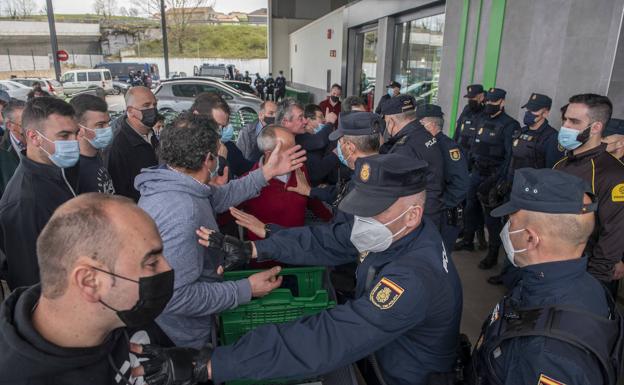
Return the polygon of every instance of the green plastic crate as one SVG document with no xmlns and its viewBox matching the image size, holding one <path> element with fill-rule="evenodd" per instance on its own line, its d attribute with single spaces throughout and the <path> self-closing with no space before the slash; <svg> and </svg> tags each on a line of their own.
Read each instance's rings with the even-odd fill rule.
<svg viewBox="0 0 624 385">
<path fill-rule="evenodd" d="M 308 267 L 304 268 L 283 268 L 280 274 L 286 279 L 291 276 L 295 276 L 297 285 L 292 289 L 280 288 L 275 290 L 263 298 L 255 299 L 234 309 L 222 312 L 220 316 L 220 338 L 222 344 L 227 345 L 234 343 L 243 335 L 261 325 L 281 323 L 291 321 L 305 315 L 315 314 L 325 309 L 334 307 L 336 303 L 327 288 L 326 268 L 322 267 Z M 262 270 L 246 270 L 242 271 L 226 272 L 224 276 L 224 280 L 237 280 L 242 279 Z"/>
</svg>

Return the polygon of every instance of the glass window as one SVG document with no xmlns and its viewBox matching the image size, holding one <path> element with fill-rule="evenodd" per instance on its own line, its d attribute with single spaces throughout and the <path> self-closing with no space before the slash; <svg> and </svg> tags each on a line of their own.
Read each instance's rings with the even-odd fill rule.
<svg viewBox="0 0 624 385">
<path fill-rule="evenodd" d="M 377 29 L 363 34 L 363 45 L 362 60 L 359 90 L 360 90 L 359 94 L 365 96 L 374 91 L 377 63 L 377 57 L 376 52 L 377 48 L 378 36 Z"/>
<path fill-rule="evenodd" d="M 88 75 L 88 80 L 91 81 L 101 81 L 102 79 L 101 73 L 99 72 L 89 72 Z"/>
<path fill-rule="evenodd" d="M 74 73 L 66 73 L 63 77 L 63 82 L 73 82 L 75 77 L 74 78 Z"/>
<path fill-rule="evenodd" d="M 77 73 L 77 81 L 80 82 L 86 82 L 87 80 L 87 74 L 84 72 L 81 72 Z"/>
<path fill-rule="evenodd" d="M 105 71 L 104 74 L 105 81 L 106 80 L 111 80 L 111 75 L 109 71 Z"/>
<path fill-rule="evenodd" d="M 197 89 L 195 84 L 178 84 L 172 86 L 172 91 L 174 96 L 178 97 L 182 97 L 193 98 L 198 95 Z"/>
<path fill-rule="evenodd" d="M 441 63 L 443 36 L 445 18 L 444 13 L 424 18 L 414 20 L 396 25 L 394 48 L 394 57 L 392 78 L 401 84 L 401 93 L 414 96 L 417 104 L 432 103 L 437 103 L 439 78 Z"/>
</svg>

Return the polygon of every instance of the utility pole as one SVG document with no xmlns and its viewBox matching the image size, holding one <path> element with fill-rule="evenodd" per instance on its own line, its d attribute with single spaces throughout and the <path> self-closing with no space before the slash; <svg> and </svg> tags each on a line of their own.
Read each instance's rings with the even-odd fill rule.
<svg viewBox="0 0 624 385">
<path fill-rule="evenodd" d="M 52 0 L 46 0 L 48 21 L 49 24 L 50 38 L 52 52 L 53 64 L 54 62 L 55 76 L 57 81 L 60 81 L 61 73 L 61 68 L 60 63 L 57 56 L 58 48 L 57 34 L 56 34 L 54 14 Z"/>
<path fill-rule="evenodd" d="M 163 43 L 164 56 L 165 70 L 165 77 L 169 79 L 169 59 L 168 42 L 167 37 L 166 20 L 165 9 L 166 9 L 164 0 L 160 0 L 161 12 L 161 24 Z M 47 0 L 50 1 L 52 0 Z"/>
</svg>

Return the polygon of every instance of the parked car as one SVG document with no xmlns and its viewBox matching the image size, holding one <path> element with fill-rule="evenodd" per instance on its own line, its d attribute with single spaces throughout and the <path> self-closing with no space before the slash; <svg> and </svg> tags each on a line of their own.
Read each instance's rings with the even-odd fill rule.
<svg viewBox="0 0 624 385">
<path fill-rule="evenodd" d="M 154 92 L 158 100 L 158 107 L 160 112 L 164 113 L 172 111 L 181 112 L 189 109 L 192 105 L 197 95 L 206 92 L 211 92 L 219 94 L 226 100 L 232 111 L 231 120 L 240 120 L 240 124 L 245 124 L 254 120 L 259 112 L 262 100 L 237 90 L 221 81 L 205 78 L 192 77 L 190 78 L 179 78 L 162 81 L 160 86 Z"/>
<path fill-rule="evenodd" d="M 250 95 L 253 96 L 258 96 L 257 90 L 248 83 L 247 82 L 232 80 L 222 80 L 224 83 L 240 91 Z"/>
<path fill-rule="evenodd" d="M 31 88 L 20 83 L 14 81 L 8 80 L 0 80 L 0 90 L 4 90 L 8 93 L 10 97 L 26 101 L 28 95 L 31 90 Z"/>
<path fill-rule="evenodd" d="M 112 94 L 114 90 L 112 78 L 110 71 L 107 69 L 85 69 L 83 70 L 72 70 L 63 74 L 61 81 L 63 85 L 65 95 L 70 96 L 76 93 L 90 88 L 99 87 L 103 88 L 107 94 Z"/>
<path fill-rule="evenodd" d="M 187 76 L 186 72 L 180 71 L 181 72 L 175 71 L 170 73 L 170 79 L 179 78 L 183 78 L 187 77 Z"/>
<path fill-rule="evenodd" d="M 115 80 L 113 80 L 113 93 L 114 95 L 118 95 L 123 94 L 124 96 L 130 87 L 130 83 Z"/>
<path fill-rule="evenodd" d="M 206 63 L 194 68 L 194 76 L 208 77 L 212 77 L 222 79 L 224 79 L 229 76 L 229 72 L 227 67 L 223 64 L 213 65 L 215 64 L 208 64 Z"/>
<path fill-rule="evenodd" d="M 62 84 L 54 79 L 38 78 L 12 78 L 11 80 L 22 84 L 28 87 L 32 88 L 37 81 L 41 86 L 42 90 L 46 91 L 52 95 L 59 96 L 63 95 L 63 88 Z"/>
</svg>

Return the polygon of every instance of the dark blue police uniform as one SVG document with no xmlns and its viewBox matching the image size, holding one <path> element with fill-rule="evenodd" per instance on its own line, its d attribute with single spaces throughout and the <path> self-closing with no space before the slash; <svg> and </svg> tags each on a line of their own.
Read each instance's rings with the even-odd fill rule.
<svg viewBox="0 0 624 385">
<path fill-rule="evenodd" d="M 481 209 L 475 203 L 475 196 L 479 197 L 478 193 L 482 196 L 481 203 L 487 205 L 483 198 L 487 198 L 491 190 L 500 182 L 506 178 L 512 154 L 513 133 L 520 128 L 519 123 L 508 115 L 501 109 L 491 115 L 484 115 L 480 122 L 474 145 L 474 163 L 468 195 L 466 211 L 469 218 L 473 218 L 477 216 L 475 212 Z M 497 262 L 500 239 L 498 235 L 502 228 L 501 220 L 490 216 L 487 208 L 485 208 L 484 216 L 489 235 L 489 246 L 488 255 L 479 263 L 480 268 L 488 269 L 494 266 Z M 487 101 L 497 101 L 505 98 L 506 91 L 496 88 L 491 88 L 486 95 Z M 469 219 L 466 224 L 466 232 L 468 239 L 472 239 L 476 230 Z"/>
<path fill-rule="evenodd" d="M 434 224 L 425 218 L 420 226 L 392 244 L 385 251 L 363 254 L 357 273 L 357 283 L 355 299 L 343 305 L 287 324 L 262 326 L 244 336 L 234 345 L 216 348 L 212 356 L 213 381 L 217 383 L 238 378 L 262 379 L 275 378 L 303 378 L 323 374 L 370 355 L 377 360 L 383 380 L 389 384 L 426 384 L 429 374 L 451 371 L 455 363 L 462 304 L 462 293 L 459 278 L 452 261 L 444 251 L 441 238 Z M 340 204 L 340 209 L 353 215 L 383 212 L 401 196 L 412 195 L 425 189 L 425 163 L 394 154 L 361 158 L 356 161 L 355 187 Z M 329 242 L 325 247 L 337 253 L 329 258 L 326 251 L 319 253 L 310 251 L 307 244 L 292 245 L 289 250 L 281 250 L 278 256 L 264 254 L 256 243 L 260 258 L 268 257 L 296 264 L 330 264 L 346 262 L 348 254 L 357 259 L 357 253 L 344 253 L 346 247 L 350 247 L 349 232 L 341 232 L 342 240 L 322 239 Z M 274 235 L 279 237 L 293 230 L 287 229 Z"/>
<path fill-rule="evenodd" d="M 573 384 L 614 384 L 604 376 L 616 371 L 611 365 L 620 365 L 621 345 L 618 350 L 616 342 L 621 340 L 621 319 L 607 293 L 598 280 L 587 272 L 587 257 L 579 257 L 574 259 L 530 265 L 520 268 L 520 280 L 508 296 L 498 303 L 485 322 L 473 356 L 474 384 L 536 384 L 540 385 Z M 510 201 L 491 212 L 495 216 L 503 216 L 521 210 L 559 214 L 583 214 L 596 209 L 596 203 L 585 205 L 582 200 L 585 194 L 591 194 L 591 189 L 587 183 L 572 175 L 548 169 L 537 170 L 525 168 L 516 172 Z M 599 363 L 603 357 L 607 363 L 606 368 Z M 593 352 L 605 352 L 602 357 Z M 611 362 L 611 354 L 618 358 Z"/>
<path fill-rule="evenodd" d="M 436 139 L 426 130 L 418 120 L 414 120 L 404 127 L 381 146 L 379 154 L 400 154 L 415 159 L 422 159 L 428 163 L 427 178 L 427 199 L 424 210 L 426 215 L 439 227 L 441 222 L 441 215 L 444 208 L 443 200 L 444 176 L 444 161 Z M 414 110 L 415 106 L 413 98 L 408 95 L 399 95 L 387 101 L 382 107 L 382 114 L 386 116 L 403 113 Z"/>
<path fill-rule="evenodd" d="M 472 156 L 472 148 L 478 129 L 480 120 L 483 115 L 483 104 L 471 100 L 463 109 L 457 120 L 453 138 L 458 144 L 464 155 L 467 159 L 469 167 L 471 166 Z M 481 84 L 472 84 L 467 87 L 467 92 L 464 98 L 474 98 L 485 92 Z"/>
<path fill-rule="evenodd" d="M 441 227 L 440 231 L 444 242 L 446 251 L 450 253 L 453 249 L 456 240 L 461 230 L 463 219 L 463 202 L 465 201 L 470 182 L 469 174 L 465 156 L 462 156 L 461 151 L 457 143 L 440 131 L 435 136 L 439 148 L 443 157 L 444 167 L 444 190 L 442 198 L 444 205 L 444 214 L 441 219 Z M 418 107 L 417 112 L 418 118 L 434 117 L 443 118 L 443 112 L 439 106 L 430 104 L 426 104 Z"/>
</svg>

